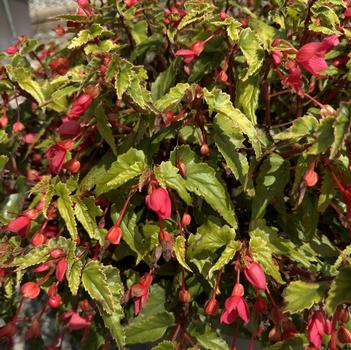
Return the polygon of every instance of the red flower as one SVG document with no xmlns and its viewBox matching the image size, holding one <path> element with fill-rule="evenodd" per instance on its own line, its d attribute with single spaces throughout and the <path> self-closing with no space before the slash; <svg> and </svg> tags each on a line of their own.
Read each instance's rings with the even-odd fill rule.
<svg viewBox="0 0 351 350">
<path fill-rule="evenodd" d="M 64 28 L 62 27 L 64 26 L 58 25 L 57 24 L 55 31 L 58 36 L 64 36 L 65 34 L 66 33 Z"/>
<path fill-rule="evenodd" d="M 81 133 L 82 129 L 80 124 L 78 121 L 74 120 L 64 120 L 58 130 L 59 130 L 60 137 L 63 139 L 69 138 L 73 138 L 77 136 Z"/>
<path fill-rule="evenodd" d="M 64 75 L 68 72 L 69 68 L 69 63 L 70 59 L 68 58 L 57 58 L 50 63 L 49 66 L 54 72 L 60 75 Z"/>
<path fill-rule="evenodd" d="M 17 46 L 15 45 L 11 46 L 10 46 L 5 50 L 7 54 L 11 55 L 15 54 L 18 50 Z"/>
<path fill-rule="evenodd" d="M 136 5 L 138 1 L 139 0 L 124 0 L 125 5 L 128 7 L 132 7 Z"/>
<path fill-rule="evenodd" d="M 142 278 L 141 276 L 139 283 L 133 285 L 130 290 L 130 296 L 134 298 L 134 303 L 135 315 L 137 316 L 139 313 L 141 309 L 143 309 L 147 302 L 149 293 L 149 289 L 151 285 L 153 278 L 152 274 L 148 273 L 146 273 Z"/>
<path fill-rule="evenodd" d="M 325 334 L 331 335 L 331 321 L 327 320 L 325 315 L 323 311 L 319 310 L 318 310 L 314 312 L 309 320 L 308 325 L 308 338 L 310 343 L 318 349 L 320 349 L 322 343 L 322 339 Z"/>
<path fill-rule="evenodd" d="M 206 43 L 213 38 L 213 35 L 203 41 L 195 41 L 190 47 L 190 49 L 181 49 L 176 51 L 176 55 L 178 56 L 182 56 L 184 57 L 184 61 L 185 63 L 189 63 L 196 57 L 200 56 L 200 55 L 203 51 Z"/>
<path fill-rule="evenodd" d="M 88 108 L 93 101 L 93 98 L 88 94 L 82 94 L 75 100 L 68 115 L 68 118 L 72 118 L 73 119 L 77 118 L 83 114 Z"/>
<path fill-rule="evenodd" d="M 41 231 L 37 231 L 33 236 L 31 240 L 31 243 L 35 246 L 39 246 L 43 244 L 45 242 L 46 238 L 45 234 Z"/>
<path fill-rule="evenodd" d="M 343 12 L 345 13 L 343 13 L 346 18 L 350 18 L 351 16 L 351 7 L 349 7 Z"/>
<path fill-rule="evenodd" d="M 60 171 L 64 163 L 66 156 L 68 148 L 69 149 L 73 146 L 71 141 L 63 141 L 59 142 L 56 142 L 54 145 L 49 148 L 45 155 L 48 159 L 50 171 L 54 174 L 58 174 Z"/>
<path fill-rule="evenodd" d="M 281 81 L 282 84 L 287 86 L 291 89 L 298 94 L 302 92 L 301 86 L 303 85 L 302 80 L 302 74 L 301 69 L 297 66 L 291 66 L 288 71 L 290 71 L 288 76 L 282 78 Z"/>
<path fill-rule="evenodd" d="M 160 219 L 161 220 L 165 219 L 169 219 L 171 216 L 171 201 L 168 193 L 166 189 L 160 187 L 155 189 L 150 193 L 150 194 L 146 196 L 146 203 L 147 207 L 157 213 Z"/>
<path fill-rule="evenodd" d="M 24 130 L 25 126 L 24 128 L 23 122 L 22 124 L 20 121 L 18 121 L 14 123 L 12 127 L 13 132 L 16 133 Z"/>
<path fill-rule="evenodd" d="M 77 12 L 78 15 L 86 16 L 91 14 L 93 12 L 93 8 L 90 4 L 89 0 L 77 0 L 78 5 Z"/>
<path fill-rule="evenodd" d="M 248 264 L 247 264 L 244 269 L 244 274 L 246 278 L 250 283 L 250 284 L 256 288 L 256 289 L 265 290 L 267 285 L 266 278 L 263 270 L 261 266 L 256 262 L 252 262 Z"/>
<path fill-rule="evenodd" d="M 11 321 L 5 325 L 4 326 L 0 328 L 0 339 L 4 337 L 11 338 L 16 335 L 16 321 Z"/>
<path fill-rule="evenodd" d="M 62 319 L 68 319 L 68 321 L 67 326 L 72 330 L 78 330 L 86 328 L 90 326 L 91 322 L 88 318 L 84 317 L 81 317 L 76 311 L 70 310 L 72 311 L 65 312 L 62 317 Z"/>
<path fill-rule="evenodd" d="M 28 282 L 24 284 L 23 284 L 21 288 L 22 295 L 27 298 L 31 299 L 35 299 L 40 293 L 40 288 L 38 284 L 34 282 Z"/>
<path fill-rule="evenodd" d="M 122 236 L 122 231 L 120 227 L 115 225 L 110 228 L 105 237 L 105 240 L 107 240 L 111 242 L 112 244 L 117 245 L 120 243 Z"/>
<path fill-rule="evenodd" d="M 336 35 L 332 35 L 323 39 L 321 42 L 311 42 L 301 47 L 298 51 L 296 55 L 296 61 L 305 69 L 315 76 L 320 77 L 319 72 L 326 70 L 328 67 L 328 65 L 324 58 L 325 55 L 334 47 L 339 44 L 339 40 Z"/>
<path fill-rule="evenodd" d="M 221 315 L 220 320 L 221 323 L 230 324 L 239 317 L 246 323 L 248 323 L 250 315 L 250 311 L 248 305 L 243 296 L 244 292 L 244 288 L 241 284 L 237 283 L 234 287 L 231 296 L 226 299 L 225 303 L 225 307 Z"/>
<path fill-rule="evenodd" d="M 278 65 L 281 63 L 282 59 L 282 52 L 280 51 L 274 50 L 272 52 L 272 56 L 273 60 L 277 66 Z"/>
<path fill-rule="evenodd" d="M 6 230 L 12 232 L 14 232 L 21 236 L 27 236 L 29 232 L 31 223 L 31 219 L 28 216 L 24 215 L 20 215 L 20 216 L 13 220 L 8 223 L 4 228 Z"/>
</svg>

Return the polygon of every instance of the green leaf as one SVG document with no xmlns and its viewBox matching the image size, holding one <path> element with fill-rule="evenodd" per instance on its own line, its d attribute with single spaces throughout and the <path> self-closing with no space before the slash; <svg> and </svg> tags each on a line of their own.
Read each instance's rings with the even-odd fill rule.
<svg viewBox="0 0 351 350">
<path fill-rule="evenodd" d="M 176 350 L 176 344 L 175 342 L 167 341 L 163 341 L 156 346 L 151 349 L 154 350 Z"/>
<path fill-rule="evenodd" d="M 333 129 L 333 127 L 335 119 L 334 117 L 330 117 L 319 120 L 321 121 L 316 131 L 316 138 L 314 143 L 311 147 L 306 150 L 306 154 L 315 155 L 319 155 L 327 151 L 328 149 L 332 144 L 334 140 L 334 135 L 329 131 Z"/>
<path fill-rule="evenodd" d="M 273 345 L 266 347 L 265 346 L 265 350 L 300 350 L 304 349 L 305 346 L 308 345 L 308 340 L 307 340 L 305 335 L 303 334 L 297 334 L 283 341 L 278 342 Z"/>
<path fill-rule="evenodd" d="M 282 279 L 277 266 L 273 261 L 272 256 L 272 251 L 268 245 L 267 247 L 265 240 L 259 237 L 252 237 L 250 240 L 250 252 L 254 260 L 260 263 L 265 273 L 269 275 L 274 278 L 277 282 L 281 284 L 286 284 Z"/>
<path fill-rule="evenodd" d="M 247 135 L 255 151 L 257 157 L 261 156 L 261 146 L 258 133 L 251 121 L 239 110 L 233 107 L 232 103 L 230 100 L 230 96 L 219 89 L 215 88 L 211 91 L 208 91 L 205 87 L 204 94 L 205 100 L 209 107 L 210 113 L 214 111 L 225 115 L 232 120 L 234 125 L 241 130 L 241 132 Z"/>
<path fill-rule="evenodd" d="M 283 296 L 287 305 L 283 308 L 285 312 L 295 313 L 299 313 L 305 309 L 310 309 L 314 304 L 318 304 L 323 298 L 329 283 L 327 282 L 312 283 L 301 281 L 293 281 L 284 289 Z"/>
<path fill-rule="evenodd" d="M 32 266 L 46 262 L 49 258 L 50 257 L 49 252 L 50 252 L 52 248 L 47 245 L 42 245 L 33 248 L 26 254 L 15 257 L 10 263 L 6 264 L 6 267 L 16 267 L 16 270 L 20 271 Z"/>
<path fill-rule="evenodd" d="M 216 334 L 215 330 L 211 329 L 211 327 L 205 323 L 198 321 L 190 323 L 192 324 L 189 327 L 189 333 L 194 337 L 195 337 L 202 349 L 215 350 L 223 350 L 228 349 L 228 345 L 225 340 Z"/>
<path fill-rule="evenodd" d="M 241 31 L 239 38 L 239 46 L 244 55 L 246 60 L 249 67 L 244 77 L 240 78 L 245 81 L 247 79 L 255 73 L 261 68 L 263 62 L 264 56 L 264 51 L 261 46 L 258 37 L 250 28 L 246 28 Z"/>
<path fill-rule="evenodd" d="M 115 341 L 119 349 L 124 349 L 125 341 L 125 334 L 124 329 L 121 324 L 121 320 L 124 318 L 124 314 L 123 309 L 120 303 L 121 296 L 124 292 L 123 285 L 120 278 L 120 274 L 118 269 L 109 265 L 102 267 L 104 274 L 105 274 L 108 286 L 112 294 L 113 300 L 113 309 L 112 314 L 109 314 L 105 311 L 98 305 L 99 312 L 103 319 L 105 325 L 109 330 L 111 335 Z"/>
<path fill-rule="evenodd" d="M 75 205 L 74 212 L 77 219 L 82 225 L 87 233 L 88 233 L 90 238 L 97 240 L 99 240 L 100 236 L 99 237 L 98 228 L 95 219 L 95 217 L 93 217 L 93 213 L 91 214 L 88 208 L 84 202 L 77 197 L 74 198 Z"/>
<path fill-rule="evenodd" d="M 107 143 L 111 148 L 114 154 L 117 155 L 117 150 L 115 140 L 112 131 L 112 127 L 108 120 L 107 119 L 104 109 L 100 103 L 96 108 L 95 110 L 96 120 L 97 124 L 96 125 L 99 132 L 102 137 Z"/>
<path fill-rule="evenodd" d="M 269 49 L 270 47 L 271 41 L 275 38 L 279 36 L 279 31 L 265 22 L 256 18 L 250 18 L 249 25 L 250 28 L 254 30 L 255 33 L 258 37 L 262 43 L 265 49 Z"/>
<path fill-rule="evenodd" d="M 90 260 L 84 267 L 82 275 L 82 282 L 85 289 L 93 299 L 97 301 L 109 315 L 114 311 L 114 303 L 110 289 L 108 285 L 106 276 L 102 269 L 101 262 Z"/>
<path fill-rule="evenodd" d="M 129 62 L 126 60 L 122 60 L 119 62 L 120 66 L 118 72 L 115 76 L 115 88 L 119 99 L 122 99 L 123 94 L 125 93 L 130 86 L 131 82 L 131 77 L 133 73 L 133 65 Z"/>
<path fill-rule="evenodd" d="M 326 309 L 330 315 L 333 313 L 338 305 L 345 303 L 351 303 L 351 295 L 350 291 L 351 281 L 351 266 L 346 266 L 340 270 L 336 277 L 331 284 L 326 301 Z"/>
<path fill-rule="evenodd" d="M 236 234 L 235 230 L 227 225 L 221 225 L 211 220 L 213 218 L 209 217 L 204 224 L 199 227 L 196 234 L 197 235 L 191 234 L 188 239 L 188 247 L 187 254 L 189 258 L 192 258 L 201 255 L 205 254 L 207 256 L 214 252 L 218 249 L 228 244 L 235 239 Z"/>
<path fill-rule="evenodd" d="M 165 71 L 161 72 L 157 77 L 155 81 L 151 84 L 151 93 L 153 100 L 157 100 L 159 99 L 166 94 L 173 84 L 174 84 L 177 72 L 177 60 L 174 60 Z"/>
<path fill-rule="evenodd" d="M 16 68 L 8 64 L 6 66 L 6 70 L 11 80 L 17 82 L 20 87 L 25 91 L 31 95 L 38 103 L 40 105 L 45 102 L 45 97 L 41 85 L 36 81 L 32 79 L 32 72 L 29 70 L 22 67 Z"/>
<path fill-rule="evenodd" d="M 78 236 L 78 233 L 74 216 L 73 204 L 69 193 L 70 193 L 65 183 L 59 182 L 55 187 L 56 193 L 59 197 L 57 200 L 57 207 L 59 212 L 61 216 L 65 222 L 67 228 L 73 240 L 76 240 Z"/>
<path fill-rule="evenodd" d="M 113 42 L 111 39 L 106 39 L 108 40 L 103 40 L 101 41 L 97 44 L 87 44 L 84 49 L 84 52 L 88 55 L 93 54 L 106 53 L 120 48 L 120 46 L 114 43 Z"/>
<path fill-rule="evenodd" d="M 159 167 L 155 168 L 154 171 L 156 177 L 158 181 L 162 186 L 170 188 L 176 190 L 181 198 L 189 205 L 191 201 L 191 198 L 186 188 L 186 182 L 184 178 L 180 175 L 177 167 L 173 166 L 170 161 L 166 161 L 161 163 Z"/>
<path fill-rule="evenodd" d="M 128 181 L 143 173 L 147 169 L 147 165 L 145 160 L 145 156 L 143 151 L 131 148 L 125 154 L 119 155 L 117 159 L 111 166 L 107 171 L 104 176 L 100 177 L 97 186 L 96 191 L 98 195 L 109 191 L 113 189 L 116 189 Z"/>
<path fill-rule="evenodd" d="M 99 36 L 105 34 L 110 33 L 110 32 L 103 28 L 100 24 L 96 23 L 94 23 L 89 27 L 91 28 L 81 30 L 76 37 L 72 39 L 68 47 L 70 49 L 76 48 L 88 43 L 88 42 L 93 40 Z"/>
<path fill-rule="evenodd" d="M 233 18 L 234 17 L 228 17 L 230 18 L 226 18 L 224 22 L 227 24 L 227 33 L 229 37 L 233 42 L 237 42 L 239 38 L 239 30 L 241 26 L 241 23 Z"/>
<path fill-rule="evenodd" d="M 271 154 L 263 163 L 256 181 L 257 183 L 255 196 L 252 203 L 252 219 L 262 218 L 269 203 L 271 203 L 274 198 L 279 196 L 282 197 L 283 191 L 287 182 L 289 179 L 289 163 L 280 156 L 276 154 Z"/>
<path fill-rule="evenodd" d="M 217 114 L 214 120 L 214 139 L 218 149 L 224 158 L 228 166 L 233 173 L 236 179 L 240 181 L 242 185 L 246 185 L 246 182 L 249 181 L 252 188 L 252 181 L 248 177 L 249 165 L 246 156 L 238 151 L 245 146 L 243 146 L 244 137 L 241 132 L 236 126 L 230 118 L 222 114 Z"/>
<path fill-rule="evenodd" d="M 68 262 L 67 275 L 66 275 L 68 283 L 68 285 L 72 294 L 73 295 L 77 295 L 78 291 L 81 281 L 81 277 L 83 265 L 83 261 L 75 259 L 69 259 Z"/>
<path fill-rule="evenodd" d="M 186 90 L 190 88 L 190 85 L 186 83 L 179 83 L 174 87 L 172 87 L 168 93 L 159 99 L 155 102 L 155 107 L 161 111 L 172 108 L 182 100 L 186 91 Z"/>
<path fill-rule="evenodd" d="M 0 155 L 0 170 L 1 172 L 4 168 L 9 159 L 8 156 L 4 155 Z"/>
<path fill-rule="evenodd" d="M 163 311 L 146 318 L 138 318 L 134 319 L 130 325 L 126 327 L 126 344 L 133 344 L 140 343 L 144 344 L 150 342 L 155 341 L 161 338 L 165 333 L 167 329 L 173 325 L 175 321 L 174 316 L 171 312 Z"/>
<path fill-rule="evenodd" d="M 274 135 L 274 140 L 280 141 L 285 140 L 293 140 L 297 141 L 304 137 L 309 136 L 317 129 L 319 124 L 317 119 L 310 115 L 306 115 L 300 118 L 299 118 L 294 121 L 292 126 L 286 130 Z"/>
<path fill-rule="evenodd" d="M 178 236 L 175 241 L 174 247 L 174 251 L 176 256 L 176 258 L 180 265 L 181 265 L 187 270 L 191 272 L 192 272 L 192 270 L 186 262 L 185 260 L 185 256 L 186 248 L 185 246 L 186 242 L 184 237 L 182 236 Z"/>
<path fill-rule="evenodd" d="M 334 140 L 331 147 L 330 154 L 330 159 L 335 158 L 346 138 L 349 134 L 350 124 L 351 119 L 350 116 L 350 104 L 346 105 L 347 104 L 341 104 L 337 114 L 334 126 Z"/>
<path fill-rule="evenodd" d="M 101 334 L 100 330 L 97 330 L 94 321 L 90 327 L 89 326 L 89 331 L 86 337 L 84 337 L 84 341 L 82 345 L 81 343 L 80 350 L 97 350 L 101 348 L 101 347 L 105 342 L 104 336 Z"/>
<path fill-rule="evenodd" d="M 236 86 L 236 106 L 241 109 L 249 120 L 255 125 L 257 124 L 257 119 L 255 113 L 258 107 L 260 88 L 260 76 L 257 74 L 250 76 L 247 80 L 238 79 Z"/>
<path fill-rule="evenodd" d="M 176 152 L 179 158 L 185 165 L 187 169 L 186 178 L 186 186 L 188 190 L 205 199 L 232 227 L 237 228 L 237 222 L 236 217 L 231 200 L 222 181 L 218 178 L 214 169 L 206 163 L 197 163 L 195 160 L 195 153 L 191 150 L 189 146 L 181 146 Z M 172 152 L 173 164 L 175 164 L 175 150 Z"/>
<path fill-rule="evenodd" d="M 211 268 L 209 271 L 209 278 L 211 278 L 214 271 L 220 270 L 222 268 L 232 260 L 239 249 L 241 245 L 240 241 L 232 241 L 230 242 L 229 242 L 225 249 L 221 254 L 221 255 L 217 261 Z"/>
</svg>

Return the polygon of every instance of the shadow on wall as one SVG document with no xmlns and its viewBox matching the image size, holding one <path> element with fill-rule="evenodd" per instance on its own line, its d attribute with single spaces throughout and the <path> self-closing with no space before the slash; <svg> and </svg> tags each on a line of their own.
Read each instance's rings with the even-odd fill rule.
<svg viewBox="0 0 351 350">
<path fill-rule="evenodd" d="M 16 41 L 16 36 L 20 35 L 24 35 L 31 36 L 31 23 L 29 13 L 29 6 L 27 0 L 0 0 L 0 51 L 5 49 Z"/>
</svg>

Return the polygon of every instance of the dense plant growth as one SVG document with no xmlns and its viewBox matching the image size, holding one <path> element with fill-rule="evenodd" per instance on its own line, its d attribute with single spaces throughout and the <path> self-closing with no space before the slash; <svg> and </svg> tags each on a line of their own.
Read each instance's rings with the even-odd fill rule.
<svg viewBox="0 0 351 350">
<path fill-rule="evenodd" d="M 56 32 L 60 41 L 43 44 L 22 36 L 0 56 L 1 129 L 0 134 L 1 201 L 0 264 L 0 345 L 9 350 L 16 335 L 27 339 L 28 348 L 61 349 L 64 338 L 80 349 L 130 348 L 131 344 L 155 342 L 154 350 L 188 349 L 235 350 L 237 337 L 249 339 L 250 349 L 256 340 L 266 349 L 340 349 L 351 344 L 351 325 L 348 306 L 351 302 L 351 197 L 350 80 L 351 6 L 343 0 L 202 1 L 108 0 L 101 1 L 77 0 L 77 14 L 61 16 Z M 42 336 L 43 319 L 52 321 L 50 336 Z"/>
</svg>

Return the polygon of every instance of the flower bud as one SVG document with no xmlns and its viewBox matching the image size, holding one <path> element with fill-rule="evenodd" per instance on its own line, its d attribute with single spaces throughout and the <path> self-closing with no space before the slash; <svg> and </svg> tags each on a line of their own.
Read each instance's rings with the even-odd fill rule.
<svg viewBox="0 0 351 350">
<path fill-rule="evenodd" d="M 236 283 L 234 287 L 232 292 L 232 296 L 243 296 L 244 294 L 244 288 L 242 284 L 238 283 Z"/>
<path fill-rule="evenodd" d="M 48 303 L 50 306 L 50 307 L 54 309 L 59 307 L 61 302 L 61 297 L 59 295 L 55 295 L 50 297 Z"/>
<path fill-rule="evenodd" d="M 50 267 L 48 264 L 45 263 L 40 265 L 32 271 L 36 272 L 34 273 L 39 273 L 47 271 Z"/>
<path fill-rule="evenodd" d="M 55 31 L 57 36 L 64 36 L 66 32 L 65 31 L 65 30 L 62 25 L 57 25 Z"/>
<path fill-rule="evenodd" d="M 321 108 L 320 113 L 321 117 L 324 118 L 336 116 L 336 112 L 334 108 L 333 108 L 329 105 L 325 105 Z"/>
<path fill-rule="evenodd" d="M 110 228 L 105 237 L 105 240 L 112 242 L 110 243 L 113 244 L 117 245 L 120 243 L 122 236 L 122 231 L 120 227 L 115 225 Z"/>
<path fill-rule="evenodd" d="M 177 166 L 182 177 L 185 177 L 186 175 L 187 169 L 185 165 L 182 161 L 178 161 Z"/>
<path fill-rule="evenodd" d="M 35 299 L 40 293 L 40 288 L 37 283 L 33 282 L 28 282 L 24 284 L 23 284 L 21 288 L 22 295 L 26 298 L 33 299 Z"/>
<path fill-rule="evenodd" d="M 341 323 L 347 323 L 349 319 L 349 314 L 348 307 L 344 307 L 341 305 L 339 305 L 336 310 L 335 315 L 336 320 Z"/>
<path fill-rule="evenodd" d="M 188 291 L 184 289 L 179 292 L 179 298 L 180 302 L 184 304 L 186 303 L 190 303 L 191 299 L 191 295 Z"/>
<path fill-rule="evenodd" d="M 63 249 L 57 248 L 58 249 L 54 249 L 50 252 L 50 256 L 55 259 L 56 259 L 60 257 L 65 256 L 65 251 Z"/>
<path fill-rule="evenodd" d="M 31 240 L 31 243 L 35 246 L 39 246 L 43 244 L 45 242 L 46 238 L 44 234 L 40 231 L 37 231 L 33 236 Z"/>
<path fill-rule="evenodd" d="M 57 292 L 58 288 L 57 283 L 53 283 L 49 288 L 47 293 L 49 297 L 51 297 L 57 294 Z"/>
<path fill-rule="evenodd" d="M 191 217 L 188 213 L 184 213 L 182 219 L 182 225 L 184 226 L 188 226 L 191 222 Z"/>
<path fill-rule="evenodd" d="M 209 156 L 210 152 L 209 146 L 206 144 L 202 144 L 200 149 L 200 153 L 205 156 Z"/>
<path fill-rule="evenodd" d="M 307 187 L 312 187 L 316 185 L 318 181 L 318 174 L 312 169 L 313 170 L 308 170 L 303 177 L 303 179 Z"/>
<path fill-rule="evenodd" d="M 159 233 L 158 237 L 160 244 L 163 241 L 169 242 L 173 242 L 172 236 L 166 231 L 162 230 Z"/>
<path fill-rule="evenodd" d="M 256 288 L 261 290 L 265 290 L 266 286 L 267 286 L 266 279 L 262 266 L 255 262 L 251 262 L 245 266 L 244 271 L 245 276 L 252 286 Z"/>
<path fill-rule="evenodd" d="M 56 267 L 55 275 L 57 280 L 60 282 L 62 281 L 66 273 L 67 267 L 67 260 L 66 258 L 62 258 L 58 263 Z"/>
<path fill-rule="evenodd" d="M 70 173 L 74 174 L 78 172 L 80 168 L 80 163 L 77 159 L 73 158 L 67 162 L 63 165 L 63 168 L 67 169 Z"/>
<path fill-rule="evenodd" d="M 209 299 L 211 300 L 206 301 L 205 305 L 204 310 L 206 314 L 212 316 L 216 316 L 218 313 L 219 308 L 217 300 L 212 298 L 213 299 Z"/>
<path fill-rule="evenodd" d="M 16 133 L 17 133 L 24 130 L 25 126 L 24 128 L 23 122 L 22 124 L 20 121 L 18 121 L 14 123 L 12 127 L 13 132 Z"/>
<path fill-rule="evenodd" d="M 13 46 L 10 46 L 5 50 L 7 54 L 11 55 L 15 54 L 18 50 L 16 45 L 11 45 Z"/>
<path fill-rule="evenodd" d="M 342 326 L 340 326 L 337 332 L 337 337 L 340 342 L 344 344 L 350 344 L 351 342 L 351 333 L 346 327 Z"/>
<path fill-rule="evenodd" d="M 97 98 L 98 97 L 100 93 L 100 89 L 99 89 L 98 85 L 89 85 L 91 86 L 87 86 L 84 90 L 85 93 L 89 95 L 93 98 Z"/>
</svg>

